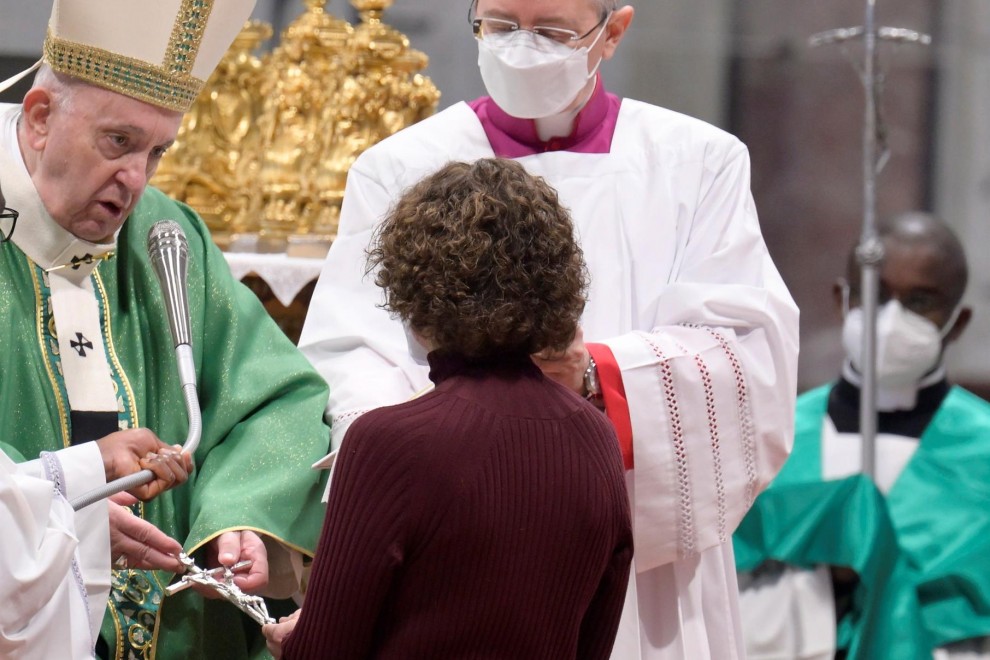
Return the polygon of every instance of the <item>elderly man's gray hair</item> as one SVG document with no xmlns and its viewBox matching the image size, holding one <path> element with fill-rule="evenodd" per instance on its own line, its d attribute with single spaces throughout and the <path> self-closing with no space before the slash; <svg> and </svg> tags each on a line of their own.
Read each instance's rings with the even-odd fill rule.
<svg viewBox="0 0 990 660">
<path fill-rule="evenodd" d="M 46 89 L 51 95 L 55 105 L 61 109 L 68 110 L 78 88 L 88 83 L 65 74 L 54 71 L 47 63 L 42 63 L 34 77 L 33 87 Z"/>
<path fill-rule="evenodd" d="M 600 11 L 603 15 L 615 10 L 619 7 L 620 0 L 595 0 L 596 5 L 597 4 Z"/>
</svg>

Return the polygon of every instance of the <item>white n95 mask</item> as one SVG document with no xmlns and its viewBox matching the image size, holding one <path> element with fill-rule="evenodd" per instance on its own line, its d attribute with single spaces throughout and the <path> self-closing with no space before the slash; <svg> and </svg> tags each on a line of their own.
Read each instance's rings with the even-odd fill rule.
<svg viewBox="0 0 990 660">
<path fill-rule="evenodd" d="M 414 332 L 406 322 L 402 322 L 410 355 L 417 364 L 423 366 L 429 366 L 428 357 L 429 350 L 420 341 Z"/>
<path fill-rule="evenodd" d="M 936 367 L 941 355 L 943 338 L 953 326 L 959 312 L 958 307 L 944 328 L 940 330 L 933 322 L 905 308 L 895 299 L 891 299 L 880 308 L 877 317 L 877 384 L 880 389 L 902 389 L 916 386 L 922 378 Z M 842 334 L 843 348 L 856 370 L 862 373 L 862 341 L 864 326 L 864 315 L 861 307 L 846 311 Z"/>
<path fill-rule="evenodd" d="M 608 23 L 607 19 L 591 45 L 574 48 L 523 30 L 489 35 L 478 41 L 480 72 L 487 91 L 497 105 L 508 114 L 516 118 L 537 119 L 553 116 L 565 111 L 600 67 L 601 59 L 589 74 L 587 67 L 588 54 L 601 37 Z"/>
</svg>

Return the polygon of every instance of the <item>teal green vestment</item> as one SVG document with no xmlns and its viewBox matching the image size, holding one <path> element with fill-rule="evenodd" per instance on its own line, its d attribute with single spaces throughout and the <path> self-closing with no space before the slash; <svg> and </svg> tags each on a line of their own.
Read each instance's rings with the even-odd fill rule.
<svg viewBox="0 0 990 660">
<path fill-rule="evenodd" d="M 102 331 L 120 407 L 120 427 L 149 427 L 168 443 L 183 443 L 187 433 L 187 421 L 162 294 L 146 252 L 147 235 L 154 222 L 167 218 L 181 224 L 189 243 L 188 293 L 194 353 L 203 418 L 202 440 L 195 455 L 196 470 L 187 483 L 138 508 L 140 514 L 193 551 L 226 529 L 253 529 L 278 539 L 285 545 L 311 555 L 316 544 L 325 509 L 320 502 L 325 476 L 309 467 L 329 451 L 329 430 L 322 418 L 328 395 L 326 384 L 268 316 L 254 295 L 232 277 L 221 252 L 215 247 L 202 220 L 192 210 L 149 188 L 119 234 L 116 256 L 100 264 L 91 276 L 100 307 Z M 41 451 L 62 448 L 70 443 L 71 427 L 45 273 L 11 241 L 0 246 L 0 311 L 8 330 L 0 335 L 0 422 L 5 434 L 0 447 L 17 460 L 36 458 Z M 208 601 L 191 589 L 163 599 L 162 589 L 173 576 L 162 572 L 116 571 L 103 633 L 119 657 L 237 659 L 263 648 L 259 627 L 224 601 Z M 33 218 L 21 215 L 16 232 L 31 232 Z"/>
<path fill-rule="evenodd" d="M 953 386 L 921 438 L 917 450 L 885 498 L 861 475 L 834 481 L 822 480 L 821 432 L 831 386 L 807 392 L 798 399 L 794 449 L 784 468 L 739 527 L 734 540 L 739 570 L 751 570 L 769 558 L 806 568 L 819 563 L 855 568 L 861 579 L 853 614 L 840 625 L 840 646 L 845 640 L 852 658 L 930 658 L 932 649 L 959 640 L 990 635 L 990 404 L 968 392 Z"/>
</svg>

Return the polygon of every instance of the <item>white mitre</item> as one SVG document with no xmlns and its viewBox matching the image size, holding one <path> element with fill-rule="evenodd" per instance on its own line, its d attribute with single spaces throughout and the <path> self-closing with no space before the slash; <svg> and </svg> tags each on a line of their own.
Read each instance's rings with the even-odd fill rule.
<svg viewBox="0 0 990 660">
<path fill-rule="evenodd" d="M 256 0 L 55 0 L 44 45 L 43 61 L 54 70 L 154 105 L 182 112 L 188 109 L 251 13 Z M 0 90 L 20 77 L 0 85 Z"/>
</svg>

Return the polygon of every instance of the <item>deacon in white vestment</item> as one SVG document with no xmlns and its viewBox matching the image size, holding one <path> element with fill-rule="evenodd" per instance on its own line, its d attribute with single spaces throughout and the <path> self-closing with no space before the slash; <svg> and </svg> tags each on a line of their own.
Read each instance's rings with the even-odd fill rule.
<svg viewBox="0 0 990 660">
<path fill-rule="evenodd" d="M 140 489 L 144 493 L 158 492 L 185 482 L 191 466 L 188 457 L 177 459 L 178 454 L 147 460 L 149 451 L 172 450 L 145 429 L 117 433 L 100 440 L 44 454 L 38 459 L 17 464 L 0 450 L 0 528 L 4 532 L 0 555 L 0 657 L 13 659 L 92 658 L 110 588 L 111 556 L 116 554 L 136 565 L 156 551 L 181 550 L 181 546 L 128 512 L 127 528 L 115 523 L 110 507 L 122 508 L 103 499 L 74 513 L 69 501 L 107 484 L 107 477 L 118 478 L 144 467 L 154 468 L 157 481 Z M 106 466 L 115 464 L 108 476 Z"/>
<path fill-rule="evenodd" d="M 365 271 L 365 251 L 376 225 L 405 188 L 447 163 L 495 156 L 513 158 L 554 186 L 571 212 L 592 278 L 582 325 L 588 348 L 579 337 L 564 358 L 537 360 L 545 372 L 602 405 L 620 435 L 634 513 L 635 571 L 613 654 L 614 658 L 731 659 L 743 657 L 731 536 L 738 522 L 786 458 L 791 444 L 798 344 L 798 313 L 766 250 L 750 191 L 748 151 L 736 138 L 698 120 L 606 93 L 596 72 L 601 60 L 612 56 L 634 14 L 615 0 L 478 0 L 472 16 L 483 79 L 491 96 L 458 104 L 366 150 L 349 171 L 338 234 L 316 288 L 299 345 L 331 385 L 328 415 L 336 448 L 353 419 L 371 408 L 401 402 L 429 385 L 421 347 L 380 307 L 381 294 Z"/>
<path fill-rule="evenodd" d="M 91 658 L 110 587 L 110 542 L 107 502 L 100 501 L 74 514 L 68 500 L 106 483 L 101 455 L 94 442 L 45 455 L 38 460 L 17 464 L 0 451 L 0 527 L 4 536 L 0 551 L 0 656 L 6 658 Z"/>
</svg>

